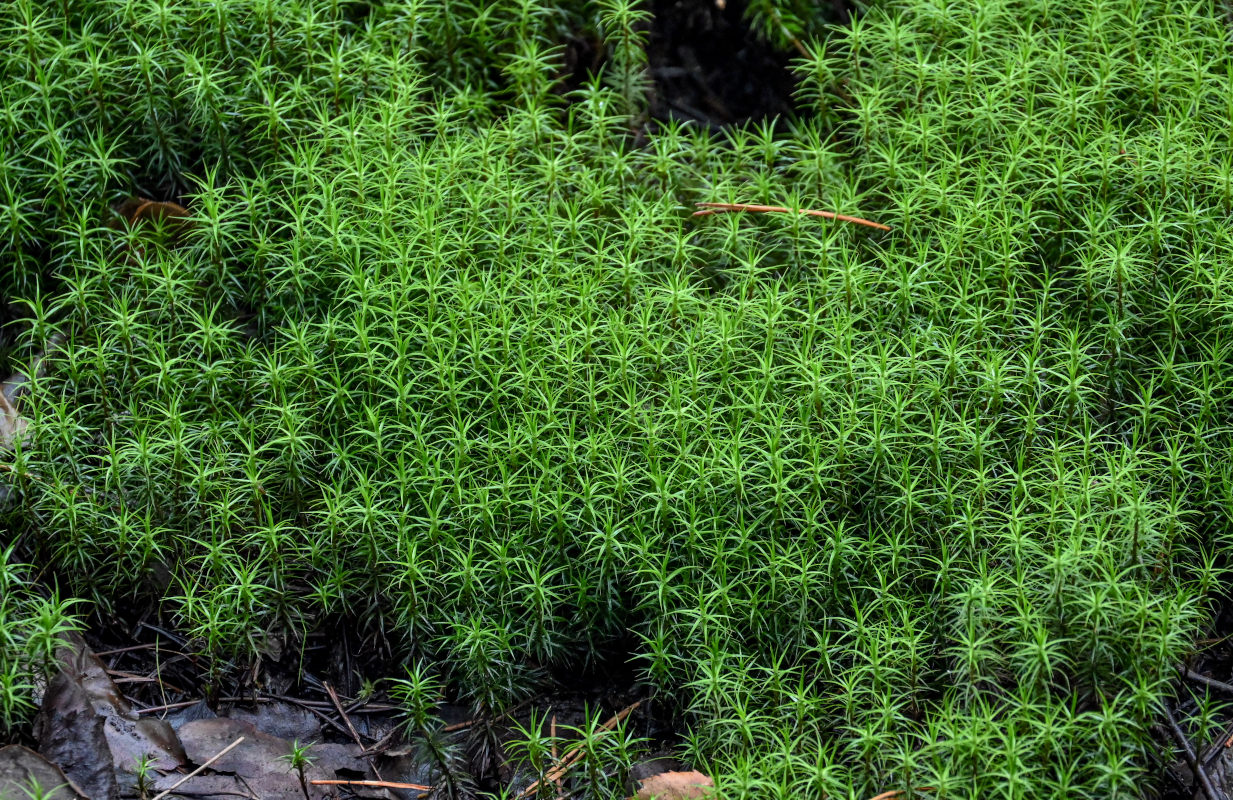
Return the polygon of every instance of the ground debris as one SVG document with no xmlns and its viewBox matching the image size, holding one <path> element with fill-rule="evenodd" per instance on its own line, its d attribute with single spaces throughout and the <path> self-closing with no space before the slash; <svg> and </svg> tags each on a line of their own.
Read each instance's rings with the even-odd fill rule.
<svg viewBox="0 0 1233 800">
<path fill-rule="evenodd" d="M 191 216 L 189 211 L 179 204 L 169 201 L 159 201 L 134 196 L 125 199 L 112 209 L 131 226 L 143 222 L 156 223 L 170 226 L 172 230 L 178 230 L 188 225 Z"/>
<path fill-rule="evenodd" d="M 45 800 L 86 800 L 86 795 L 57 766 L 38 754 L 20 745 L 10 745 L 0 749 L 0 800 L 24 800 L 29 797 L 39 796 Z"/>
<path fill-rule="evenodd" d="M 713 782 L 711 778 L 697 771 L 668 771 L 651 776 L 641 781 L 641 787 L 631 800 L 684 800 L 704 797 L 713 790 Z"/>
<path fill-rule="evenodd" d="M 229 773 L 232 784 L 239 784 L 260 798 L 303 798 L 298 775 L 291 767 L 287 757 L 292 750 L 292 741 L 259 731 L 250 723 L 221 717 L 193 721 L 180 726 L 179 735 L 189 760 L 194 763 L 204 763 L 239 737 L 245 737 L 244 743 L 210 765 L 213 773 Z M 361 756 L 359 747 L 351 744 L 316 743 L 309 748 L 308 755 L 312 762 L 305 770 L 306 780 L 354 779 L 362 780 L 375 778 L 371 768 Z M 225 792 L 217 791 L 217 786 L 227 783 L 216 774 L 195 777 L 184 785 L 183 791 L 196 797 L 233 793 L 238 790 L 233 786 Z M 314 787 L 310 790 L 313 797 L 333 797 L 335 790 L 324 787 Z M 368 791 L 359 786 L 359 796 L 384 797 L 382 791 Z M 160 789 L 175 782 L 176 776 L 169 776 L 154 787 Z"/>
<path fill-rule="evenodd" d="M 60 670 L 50 681 L 35 728 L 41 753 L 56 764 L 94 800 L 109 800 L 136 783 L 137 764 L 144 758 L 150 768 L 161 771 L 173 770 L 185 763 L 185 754 L 169 725 L 162 720 L 138 717 L 107 674 L 106 669 L 78 634 L 70 634 L 58 655 Z"/>
</svg>

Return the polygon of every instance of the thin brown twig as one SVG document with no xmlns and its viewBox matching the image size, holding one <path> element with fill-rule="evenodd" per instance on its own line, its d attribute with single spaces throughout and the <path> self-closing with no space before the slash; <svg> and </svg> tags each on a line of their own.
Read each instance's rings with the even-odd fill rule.
<svg viewBox="0 0 1233 800">
<path fill-rule="evenodd" d="M 365 746 L 343 707 L 340 701 L 337 693 L 330 683 L 327 681 L 324 686 L 335 708 L 341 717 L 348 731 L 359 748 L 362 753 L 365 749 Z M 371 767 L 378 780 L 383 780 L 382 776 L 379 771 L 376 765 L 370 757 L 369 762 Z"/>
<path fill-rule="evenodd" d="M 207 760 L 194 770 L 183 777 L 170 787 L 157 795 L 151 800 L 160 800 L 169 794 L 192 778 L 199 774 L 240 744 L 245 741 L 245 737 L 241 736 L 226 747 Z"/>
<path fill-rule="evenodd" d="M 1167 722 L 1174 738 L 1182 748 L 1188 762 L 1196 777 L 1207 800 L 1221 800 L 1221 795 L 1217 793 L 1206 771 L 1196 755 L 1193 748 L 1178 723 L 1168 702 L 1163 704 Z"/>
<path fill-rule="evenodd" d="M 907 790 L 891 790 L 878 794 L 869 800 L 892 800 L 909 793 Z M 933 791 L 935 787 L 927 786 L 925 787 L 917 787 L 911 791 L 922 792 Z"/>
<path fill-rule="evenodd" d="M 112 679 L 113 683 L 119 684 L 124 683 L 158 683 L 163 687 L 177 693 L 183 694 L 187 694 L 187 691 L 175 685 L 168 683 L 159 675 L 149 676 L 124 671 L 105 668 L 106 674 Z"/>
<path fill-rule="evenodd" d="M 158 648 L 158 643 L 145 643 L 121 648 L 96 652 L 95 655 L 101 658 L 106 656 L 122 654 L 139 650 Z"/>
<path fill-rule="evenodd" d="M 1193 681 L 1224 692 L 1228 694 L 1233 694 L 1233 685 L 1208 677 L 1185 667 L 1179 669 L 1183 676 L 1188 679 Z"/>
<path fill-rule="evenodd" d="M 443 733 L 450 733 L 466 729 L 471 727 L 476 723 L 476 719 L 469 719 L 461 722 L 448 725 L 441 729 Z M 531 704 L 532 700 L 526 700 L 503 712 L 499 718 L 511 717 L 526 707 Z M 396 710 L 396 707 L 391 707 L 390 710 Z"/>
<path fill-rule="evenodd" d="M 282 695 L 276 695 L 264 694 L 266 698 L 289 703 L 303 708 L 344 735 L 348 734 L 348 731 L 341 725 L 316 707 L 309 704 L 312 701 L 304 701 L 294 698 Z M 246 698 L 226 698 L 232 701 L 244 701 Z"/>
<path fill-rule="evenodd" d="M 704 216 L 713 214 L 734 212 L 787 213 L 791 213 L 795 210 L 786 207 L 749 204 L 699 202 L 694 204 L 701 209 L 694 212 L 692 216 Z M 833 212 L 809 209 L 798 209 L 796 213 L 857 224 L 885 231 L 892 230 L 889 226 L 862 218 L 839 214 Z"/>
<path fill-rule="evenodd" d="M 563 755 L 560 764 L 547 773 L 546 779 L 555 783 L 564 776 L 572 765 L 582 758 L 585 751 L 580 741 L 574 745 Z M 601 726 L 601 731 L 606 732 L 610 731 L 636 709 L 641 705 L 642 701 L 637 701 L 612 717 Z M 542 784 L 538 779 L 520 793 L 518 797 L 523 797 L 533 794 L 537 788 Z"/>
<path fill-rule="evenodd" d="M 556 797 L 555 800 L 568 800 L 593 787 L 589 784 L 583 783 L 568 792 L 564 792 Z M 602 778 L 606 780 L 612 777 L 616 774 L 616 769 L 602 774 Z"/>
<path fill-rule="evenodd" d="M 426 792 L 431 791 L 434 787 L 410 783 L 394 782 L 388 781 L 317 779 L 309 780 L 310 785 L 329 786 L 360 786 L 376 788 L 387 788 L 410 789 Z"/>
<path fill-rule="evenodd" d="M 155 713 L 188 707 L 202 702 L 201 698 L 197 699 L 161 705 L 135 709 L 135 713 L 139 714 Z"/>
</svg>

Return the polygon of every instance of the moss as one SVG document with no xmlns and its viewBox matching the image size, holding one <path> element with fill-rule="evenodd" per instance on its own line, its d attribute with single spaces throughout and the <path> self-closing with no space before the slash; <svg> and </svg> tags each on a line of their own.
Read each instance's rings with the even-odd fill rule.
<svg viewBox="0 0 1233 800">
<path fill-rule="evenodd" d="M 712 130 L 643 120 L 639 11 L 631 6 L 508 4 L 65 0 L 7 5 L 2 166 L 9 288 L 28 308 L 28 351 L 58 330 L 67 338 L 23 403 L 33 437 L 10 458 L 9 522 L 77 595 L 102 605 L 157 601 L 204 650 L 249 657 L 266 630 L 299 631 L 346 614 L 420 664 L 484 710 L 505 707 L 541 686 L 542 667 L 576 667 L 632 635 L 644 679 L 680 702 L 688 756 L 733 795 L 857 796 L 930 785 L 936 797 L 1140 796 L 1157 752 L 1149 728 L 1217 598 L 1229 532 L 1229 283 L 1228 34 L 1215 8 L 1154 2 L 881 2 L 842 28 L 792 16 L 794 5 L 770 3 L 801 43 L 799 120 Z M 613 70 L 560 97 L 562 31 L 592 23 L 622 55 Z M 182 202 L 194 223 L 173 240 L 146 223 L 117 231 L 103 223 L 108 204 L 134 193 Z M 698 200 L 827 209 L 891 225 L 890 233 L 792 214 L 689 217 Z M 1205 698 L 1193 713 L 1200 737 L 1216 705 Z"/>
</svg>

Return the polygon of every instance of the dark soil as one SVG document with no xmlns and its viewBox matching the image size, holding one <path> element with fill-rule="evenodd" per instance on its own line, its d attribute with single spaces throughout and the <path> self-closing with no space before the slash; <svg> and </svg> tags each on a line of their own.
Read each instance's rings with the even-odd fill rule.
<svg viewBox="0 0 1233 800">
<path fill-rule="evenodd" d="M 791 118 L 799 113 L 792 100 L 797 81 L 791 70 L 791 60 L 802 55 L 794 49 L 780 50 L 760 38 L 746 22 L 746 0 L 654 0 L 650 4 L 653 15 L 647 42 L 648 67 L 653 84 L 649 110 L 651 119 L 686 121 L 712 129 L 753 121 Z M 593 38 L 578 36 L 566 44 L 564 90 L 575 89 L 601 68 L 607 58 L 602 44 Z M 824 5 L 830 18 L 839 24 L 847 21 L 850 11 L 849 0 L 834 0 Z"/>
<path fill-rule="evenodd" d="M 647 46 L 649 65 L 655 88 L 651 100 L 651 115 L 655 118 L 688 120 L 712 127 L 793 115 L 792 95 L 796 82 L 789 68 L 791 58 L 798 54 L 777 51 L 757 37 L 744 20 L 745 3 L 734 0 L 722 8 L 713 0 L 653 0 L 654 21 Z"/>
</svg>

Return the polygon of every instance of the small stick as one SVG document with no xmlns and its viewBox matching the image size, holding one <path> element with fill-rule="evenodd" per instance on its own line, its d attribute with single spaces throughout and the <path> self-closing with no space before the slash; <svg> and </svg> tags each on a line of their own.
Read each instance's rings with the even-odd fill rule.
<svg viewBox="0 0 1233 800">
<path fill-rule="evenodd" d="M 213 763 L 235 748 L 246 739 L 242 735 L 229 745 L 202 764 L 193 771 L 186 775 L 166 790 L 155 796 L 152 800 L 160 800 L 191 779 L 206 769 Z"/>
<path fill-rule="evenodd" d="M 279 701 L 289 703 L 303 708 L 345 736 L 349 732 L 339 723 L 321 711 L 320 708 L 328 708 L 329 704 L 303 700 L 289 696 L 272 694 L 261 692 L 257 697 L 226 697 L 221 700 L 225 702 L 262 702 Z"/>
<path fill-rule="evenodd" d="M 1165 702 L 1164 707 L 1167 720 L 1172 734 L 1175 739 L 1182 747 L 1188 762 L 1195 774 L 1207 800 L 1221 800 L 1221 796 L 1215 790 L 1203 766 L 1199 761 L 1189 741 L 1180 727 L 1169 704 Z"/>
<path fill-rule="evenodd" d="M 792 209 L 786 207 L 746 204 L 701 202 L 694 204 L 702 209 L 692 213 L 694 217 L 722 213 L 747 211 L 751 212 L 778 213 L 792 213 Z M 890 226 L 860 218 L 827 211 L 805 209 L 799 209 L 797 213 L 807 215 L 848 222 L 866 226 L 885 231 L 891 230 Z"/>
<path fill-rule="evenodd" d="M 334 706 L 340 715 L 348 730 L 361 752 L 365 751 L 365 747 L 358 733 L 354 727 L 342 705 L 336 692 L 330 683 L 327 681 L 324 686 Z M 383 779 L 376 765 L 370 761 L 370 765 L 379 781 Z"/>
<path fill-rule="evenodd" d="M 569 800 L 590 788 L 587 784 L 582 784 L 568 792 L 560 794 L 555 800 Z M 610 778 L 617 773 L 615 770 L 609 772 L 603 773 L 602 777 L 606 779 Z"/>
<path fill-rule="evenodd" d="M 1224 692 L 1228 694 L 1233 694 L 1233 685 L 1205 676 L 1190 669 L 1184 667 L 1179 669 L 1183 676 L 1188 679 L 1193 681 Z"/>
<path fill-rule="evenodd" d="M 347 714 L 366 713 L 382 713 L 401 709 L 397 706 L 378 704 L 372 703 L 366 700 L 357 700 L 346 707 Z"/>
<path fill-rule="evenodd" d="M 441 732 L 448 733 L 454 732 L 472 727 L 476 722 L 475 718 L 463 721 L 443 727 Z M 528 700 L 520 703 L 502 714 L 498 719 L 514 715 L 533 701 Z M 397 710 L 397 707 L 390 706 L 388 710 Z"/>
<path fill-rule="evenodd" d="M 158 643 L 147 643 L 109 650 L 96 652 L 95 655 L 101 658 L 105 656 L 122 654 L 139 650 L 155 648 L 158 646 Z"/>
<path fill-rule="evenodd" d="M 191 706 L 201 702 L 203 700 L 199 699 L 197 700 L 191 700 L 167 704 L 159 706 L 154 706 L 136 709 L 135 713 L 139 714 L 154 713 L 172 710 Z"/>
<path fill-rule="evenodd" d="M 878 794 L 869 800 L 892 800 L 908 793 L 904 790 L 891 790 Z M 924 787 L 918 787 L 912 791 L 918 792 L 933 791 L 935 787 L 928 786 Z"/>
<path fill-rule="evenodd" d="M 570 767 L 580 759 L 584 753 L 581 743 L 577 743 L 566 752 L 559 765 L 547 773 L 546 778 L 554 783 L 564 776 Z M 610 731 L 633 711 L 641 705 L 643 701 L 637 701 L 612 717 L 600 727 L 602 731 Z M 542 782 L 537 780 L 520 793 L 518 797 L 524 797 L 533 794 Z"/>
<path fill-rule="evenodd" d="M 387 788 L 410 789 L 424 792 L 431 791 L 433 787 L 409 783 L 404 783 L 387 781 L 353 780 L 313 779 L 308 782 L 312 785 L 349 786 L 359 786 L 379 788 Z"/>
<path fill-rule="evenodd" d="M 105 669 L 106 674 L 117 684 L 126 683 L 158 683 L 162 686 L 176 693 L 187 694 L 188 692 L 174 685 L 168 683 L 162 680 L 161 676 L 144 676 L 124 671 L 109 669 Z"/>
</svg>

